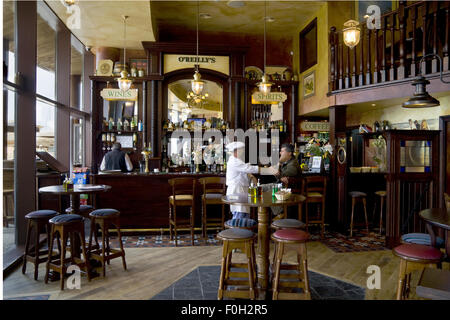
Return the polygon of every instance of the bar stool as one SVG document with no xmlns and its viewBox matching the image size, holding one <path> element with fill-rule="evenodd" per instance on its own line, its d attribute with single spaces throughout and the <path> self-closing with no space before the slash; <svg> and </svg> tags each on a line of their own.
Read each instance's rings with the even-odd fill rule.
<svg viewBox="0 0 450 320">
<path fill-rule="evenodd" d="M 363 192 L 357 191 L 352 191 L 348 193 L 352 198 L 352 211 L 351 216 L 350 233 L 350 237 L 352 237 L 353 225 L 354 210 L 357 202 L 360 201 L 363 203 L 365 216 L 366 226 L 367 233 L 369 233 L 368 224 L 367 214 L 366 205 L 366 200 L 367 194 Z"/>
<path fill-rule="evenodd" d="M 210 219 L 211 223 L 209 225 L 219 227 L 222 229 L 224 228 L 225 218 L 225 204 L 220 200 L 225 193 L 226 189 L 226 179 L 223 177 L 207 177 L 198 179 L 203 188 L 202 201 L 202 228 L 203 238 L 206 239 L 208 222 L 207 215 L 207 205 L 221 205 L 221 219 Z"/>
<path fill-rule="evenodd" d="M 376 190 L 375 195 L 380 197 L 380 210 L 379 231 L 380 235 L 382 234 L 383 222 L 383 213 L 384 199 L 386 196 L 386 191 L 377 191 Z M 376 205 L 374 206 L 374 210 L 375 212 Z"/>
<path fill-rule="evenodd" d="M 254 233 L 248 230 L 237 228 L 231 228 L 220 232 L 217 236 L 217 238 L 223 241 L 223 246 L 221 268 L 221 272 L 218 293 L 218 300 L 222 300 L 223 297 L 238 298 L 255 299 L 256 295 L 255 291 L 256 277 L 255 267 L 256 263 L 255 256 L 254 243 L 256 236 Z M 232 263 L 232 257 L 233 249 L 240 249 L 245 255 L 247 259 L 247 263 Z M 227 286 L 245 286 L 245 290 L 230 290 Z M 231 268 L 242 268 L 247 269 L 247 272 L 231 272 Z M 248 280 L 231 280 L 232 276 L 234 278 L 248 278 Z"/>
<path fill-rule="evenodd" d="M 273 286 L 273 300 L 284 299 L 294 299 L 311 300 L 307 264 L 307 257 L 306 242 L 309 237 L 308 233 L 304 231 L 296 229 L 280 229 L 271 235 L 271 239 L 275 242 L 276 260 L 272 277 L 273 281 L 272 288 Z M 282 265 L 282 260 L 286 246 L 291 245 L 297 253 L 297 258 L 298 264 L 288 265 Z M 283 292 L 279 289 L 285 289 L 292 288 L 294 287 L 303 289 L 303 293 Z M 280 270 L 294 270 L 298 271 L 298 274 L 280 274 Z M 298 281 L 280 281 L 280 278 L 285 279 L 298 279 Z"/>
<path fill-rule="evenodd" d="M 442 254 L 440 250 L 430 246 L 415 244 L 403 244 L 393 248 L 393 254 L 401 259 L 400 262 L 400 267 L 396 299 L 399 300 L 403 300 L 408 298 L 410 290 L 410 286 L 411 272 L 415 270 L 423 271 L 426 266 L 430 265 L 434 267 L 440 265 Z"/>
<path fill-rule="evenodd" d="M 84 217 L 88 217 L 89 213 L 93 211 L 94 209 L 94 207 L 90 205 L 80 205 L 78 214 Z M 74 213 L 72 207 L 70 207 L 65 210 L 65 211 L 67 214 L 71 214 Z"/>
<path fill-rule="evenodd" d="M 124 270 L 127 270 L 125 257 L 125 253 L 123 246 L 120 229 L 120 211 L 113 209 L 98 209 L 91 212 L 89 216 L 91 219 L 91 224 L 88 248 L 89 256 L 102 263 L 102 276 L 105 277 L 105 262 L 109 264 L 111 259 L 122 257 L 122 261 Z M 120 250 L 110 248 L 109 241 L 109 230 L 110 226 L 115 226 L 117 231 Z M 96 244 L 97 242 L 96 226 L 99 225 L 102 233 L 102 244 L 101 248 L 93 249 L 92 246 L 92 237 L 95 236 Z"/>
<path fill-rule="evenodd" d="M 321 225 L 321 239 L 324 235 L 325 208 L 326 193 L 327 185 L 327 181 L 326 177 L 320 176 L 311 176 L 304 178 L 303 186 L 304 190 L 303 194 L 307 197 L 304 202 L 305 206 L 305 215 L 306 229 L 308 230 L 309 224 L 314 224 L 316 223 Z M 309 216 L 308 205 L 311 203 L 319 204 L 321 213 L 319 218 L 312 220 Z M 300 214 L 301 211 L 299 211 L 299 219 L 301 219 Z"/>
<path fill-rule="evenodd" d="M 46 269 L 45 283 L 48 283 L 49 271 L 53 270 L 60 273 L 60 286 L 61 290 L 64 290 L 64 277 L 66 274 L 68 264 L 76 263 L 80 268 L 84 268 L 86 272 L 88 280 L 90 281 L 90 267 L 86 252 L 85 236 L 84 229 L 84 220 L 82 216 L 74 214 L 62 214 L 54 217 L 49 220 L 51 227 L 50 241 L 48 257 Z M 71 259 L 65 259 L 66 252 L 67 240 L 70 236 L 70 243 L 73 247 L 75 236 L 79 237 L 81 244 L 82 253 L 84 260 L 74 256 L 74 248 L 71 248 Z M 61 240 L 60 260 L 53 261 L 53 254 L 52 256 L 54 237 L 55 233 L 58 233 Z"/>
<path fill-rule="evenodd" d="M 194 229 L 195 201 L 194 197 L 195 191 L 196 180 L 192 178 L 175 178 L 173 179 L 169 179 L 168 182 L 172 189 L 172 194 L 169 198 L 169 224 L 170 238 L 172 241 L 173 237 L 172 228 L 174 229 L 175 239 L 175 246 L 177 246 L 177 227 L 186 228 L 190 228 L 191 232 L 191 239 L 192 247 L 194 244 Z M 189 219 L 183 219 L 177 218 L 177 207 L 189 207 L 190 211 Z"/>
<path fill-rule="evenodd" d="M 271 224 L 271 228 L 276 230 L 283 229 L 305 229 L 306 225 L 306 224 L 299 220 L 293 219 L 277 219 L 279 220 L 274 220 Z M 275 265 L 276 257 L 277 253 L 276 252 L 276 246 L 275 246 L 273 258 L 273 265 Z"/>
<path fill-rule="evenodd" d="M 25 274 L 27 261 L 34 263 L 35 267 L 34 274 L 34 279 L 37 280 L 38 276 L 38 268 L 39 264 L 47 261 L 47 256 L 42 258 L 40 256 L 45 254 L 48 255 L 49 251 L 47 250 L 39 250 L 39 240 L 41 232 L 45 226 L 47 236 L 47 240 L 48 248 L 50 248 L 50 236 L 51 226 L 49 220 L 58 214 L 58 212 L 51 210 L 39 210 L 28 213 L 25 217 L 27 220 L 27 230 L 25 248 L 23 259 L 22 273 Z M 34 252 L 30 252 L 30 242 L 31 234 L 34 227 L 35 232 L 34 245 Z"/>
</svg>

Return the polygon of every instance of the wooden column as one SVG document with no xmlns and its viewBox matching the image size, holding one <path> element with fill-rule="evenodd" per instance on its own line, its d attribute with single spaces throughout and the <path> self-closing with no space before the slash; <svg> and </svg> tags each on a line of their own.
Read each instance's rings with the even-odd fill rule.
<svg viewBox="0 0 450 320">
<path fill-rule="evenodd" d="M 390 62 L 389 77 L 389 81 L 391 81 L 395 80 L 395 53 L 394 49 L 395 45 L 395 28 L 396 20 L 395 13 L 392 13 L 390 17 L 390 33 L 391 37 L 390 44 Z"/>
<path fill-rule="evenodd" d="M 387 21 L 387 17 L 384 17 L 383 19 L 382 32 L 382 45 L 381 70 L 380 72 L 381 82 L 385 82 L 386 80 L 386 68 L 387 64 L 386 57 L 386 42 L 387 30 L 387 26 L 388 22 Z"/>
<path fill-rule="evenodd" d="M 450 7 L 450 2 L 446 1 L 444 5 L 445 5 L 445 32 L 443 50 L 443 70 L 445 71 L 450 70 L 449 55 L 449 49 L 450 21 L 450 13 L 449 15 Z"/>
<path fill-rule="evenodd" d="M 346 138 L 346 106 L 333 106 L 329 108 L 330 136 L 330 143 L 334 149 L 330 164 L 331 172 L 330 184 L 332 189 L 331 192 L 332 196 L 329 204 L 332 207 L 327 210 L 331 215 L 330 219 L 335 229 L 342 231 L 347 230 L 346 221 L 346 201 L 347 189 L 346 191 L 347 179 L 346 171 L 347 165 L 347 159 L 342 165 L 337 161 L 336 154 L 340 145 L 340 140 Z"/>
<path fill-rule="evenodd" d="M 36 209 L 36 181 L 35 177 L 36 171 L 35 157 L 36 143 L 36 97 L 33 95 L 36 91 L 36 56 L 37 40 L 36 36 L 37 32 L 37 3 L 33 1 L 18 1 L 14 3 L 17 20 L 15 20 L 16 40 L 16 55 L 17 71 L 23 76 L 25 88 L 25 91 L 31 93 L 30 95 L 17 93 L 16 98 L 15 135 L 15 161 L 14 166 L 15 176 L 14 183 L 15 195 L 14 199 L 15 215 L 15 241 L 17 245 L 21 245 L 25 243 L 26 231 L 26 226 L 25 215 Z"/>
<path fill-rule="evenodd" d="M 397 69 L 397 79 L 404 79 L 406 75 L 405 71 L 406 51 L 405 53 L 406 27 L 406 19 L 408 18 L 405 7 L 405 3 L 401 2 L 399 6 L 398 13 L 399 27 L 400 31 L 399 52 L 400 64 L 398 68 Z"/>
<path fill-rule="evenodd" d="M 157 139 L 158 135 L 158 125 L 157 121 L 158 117 L 158 81 L 154 80 L 152 80 L 150 85 L 151 85 L 150 111 L 150 142 L 155 153 L 156 153 L 156 150 L 160 150 L 156 147 L 158 147 Z"/>
<path fill-rule="evenodd" d="M 241 125 L 241 83 L 238 81 L 234 81 L 234 125 L 236 129 L 238 128 L 242 128 Z"/>
<path fill-rule="evenodd" d="M 290 122 L 291 120 L 290 127 L 290 137 L 291 141 L 290 141 L 293 145 L 296 141 L 295 137 L 296 135 L 296 119 L 298 112 L 298 84 L 294 84 L 292 85 L 291 86 L 291 97 L 290 118 Z"/>
<path fill-rule="evenodd" d="M 83 110 L 89 113 L 92 111 L 91 90 L 90 82 L 89 76 L 95 72 L 95 56 L 90 52 L 84 50 L 83 53 L 83 101 L 82 106 Z M 92 149 L 92 115 L 89 117 L 85 117 L 85 124 L 84 128 L 85 138 L 85 165 L 91 168 L 93 155 L 91 151 Z"/>
<path fill-rule="evenodd" d="M 412 31 L 412 43 L 411 60 L 410 73 L 410 77 L 415 77 L 416 75 L 416 33 L 417 13 L 417 6 L 413 6 L 410 11 L 411 15 Z"/>
<path fill-rule="evenodd" d="M 142 148 L 144 148 L 147 143 L 147 94 L 148 96 L 147 87 L 147 81 L 144 80 L 142 84 L 142 120 L 143 127 L 142 130 Z M 151 147 L 154 148 L 154 145 L 152 143 Z M 156 151 L 152 148 L 153 152 L 155 152 Z"/>
<path fill-rule="evenodd" d="M 336 56 L 337 55 L 336 48 L 336 44 L 335 40 L 336 40 L 335 34 L 336 30 L 336 27 L 331 27 L 329 36 L 330 52 L 330 75 L 329 90 L 330 92 L 336 90 L 336 73 L 337 69 Z"/>
<path fill-rule="evenodd" d="M 361 34 L 360 45 L 360 60 L 359 73 L 358 82 L 360 86 L 363 86 L 365 84 L 364 69 L 364 30 L 362 25 L 361 27 L 361 31 L 360 36 Z"/>
<path fill-rule="evenodd" d="M 433 28 L 432 32 L 433 36 L 433 53 L 437 55 L 438 54 L 437 41 L 437 21 L 438 5 L 439 5 L 437 1 L 432 1 L 431 3 L 431 7 L 433 14 Z M 438 72 L 438 62 L 437 58 L 434 56 L 432 57 L 431 68 L 431 73 L 435 73 Z M 439 68 L 441 67 L 440 65 Z"/>
</svg>

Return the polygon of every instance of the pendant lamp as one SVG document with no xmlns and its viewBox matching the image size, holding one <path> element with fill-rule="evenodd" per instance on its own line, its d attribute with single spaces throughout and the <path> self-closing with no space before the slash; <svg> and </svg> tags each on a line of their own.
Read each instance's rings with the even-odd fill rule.
<svg viewBox="0 0 450 320">
<path fill-rule="evenodd" d="M 125 91 L 129 90 L 132 84 L 132 80 L 128 78 L 128 74 L 129 75 L 126 69 L 126 21 L 128 17 L 129 16 L 123 16 L 124 24 L 124 55 L 123 68 L 124 68 L 121 72 L 121 77 L 116 79 L 118 83 L 119 88 L 123 91 Z"/>
<path fill-rule="evenodd" d="M 267 21 L 266 14 L 266 1 L 264 1 L 264 74 L 263 74 L 261 82 L 257 83 L 258 89 L 259 87 L 259 92 L 266 94 L 270 93 L 273 83 L 270 82 L 266 73 L 266 19 Z"/>
<path fill-rule="evenodd" d="M 201 80 L 201 76 L 199 72 L 199 66 L 197 63 L 195 66 L 195 72 L 193 78 L 195 79 L 191 81 L 191 88 L 195 95 L 200 95 L 202 91 L 204 86 L 204 82 Z M 197 1 L 197 9 L 196 22 L 197 20 L 196 27 L 196 39 L 197 37 L 196 44 L 196 54 L 197 58 L 196 60 L 198 64 L 199 58 L 199 34 L 198 36 L 199 30 L 199 1 Z"/>
<path fill-rule="evenodd" d="M 353 20 L 348 20 L 348 21 L 344 23 L 343 36 L 343 40 L 345 44 L 346 45 L 352 49 L 359 43 L 360 39 L 360 28 L 358 27 L 359 23 L 357 21 Z"/>
</svg>

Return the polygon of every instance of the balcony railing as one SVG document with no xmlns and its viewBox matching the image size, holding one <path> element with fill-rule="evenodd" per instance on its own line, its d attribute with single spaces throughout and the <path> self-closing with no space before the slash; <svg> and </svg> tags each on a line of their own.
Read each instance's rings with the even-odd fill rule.
<svg viewBox="0 0 450 320">
<path fill-rule="evenodd" d="M 330 58 L 330 67 L 329 88 L 331 92 L 377 84 L 384 84 L 388 82 L 410 78 L 417 76 L 420 70 L 423 75 L 439 72 L 441 67 L 437 58 L 433 57 L 422 62 L 421 71 L 419 67 L 420 59 L 427 54 L 434 53 L 442 57 L 444 72 L 449 70 L 449 36 L 450 22 L 449 17 L 450 1 L 422 1 L 407 5 L 405 1 L 401 1 L 398 9 L 381 16 L 381 29 L 368 29 L 366 22 L 360 24 L 361 36 L 359 44 L 352 49 L 343 44 L 342 32 L 338 32 L 335 26 L 331 28 L 329 36 Z"/>
</svg>

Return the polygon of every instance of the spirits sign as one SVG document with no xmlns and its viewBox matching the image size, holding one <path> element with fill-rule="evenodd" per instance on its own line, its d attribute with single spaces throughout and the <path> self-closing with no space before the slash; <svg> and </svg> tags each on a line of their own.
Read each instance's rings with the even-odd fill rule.
<svg viewBox="0 0 450 320">
<path fill-rule="evenodd" d="M 114 101 L 115 100 L 123 100 L 136 101 L 138 96 L 138 90 L 136 89 L 130 89 L 126 91 L 120 89 L 106 88 L 101 91 L 101 96 L 106 100 Z"/>
<path fill-rule="evenodd" d="M 259 92 L 255 92 L 252 96 L 252 104 L 279 104 L 277 103 L 286 101 L 287 97 L 286 93 L 280 92 L 271 92 L 267 94 L 266 94 Z"/>
</svg>

